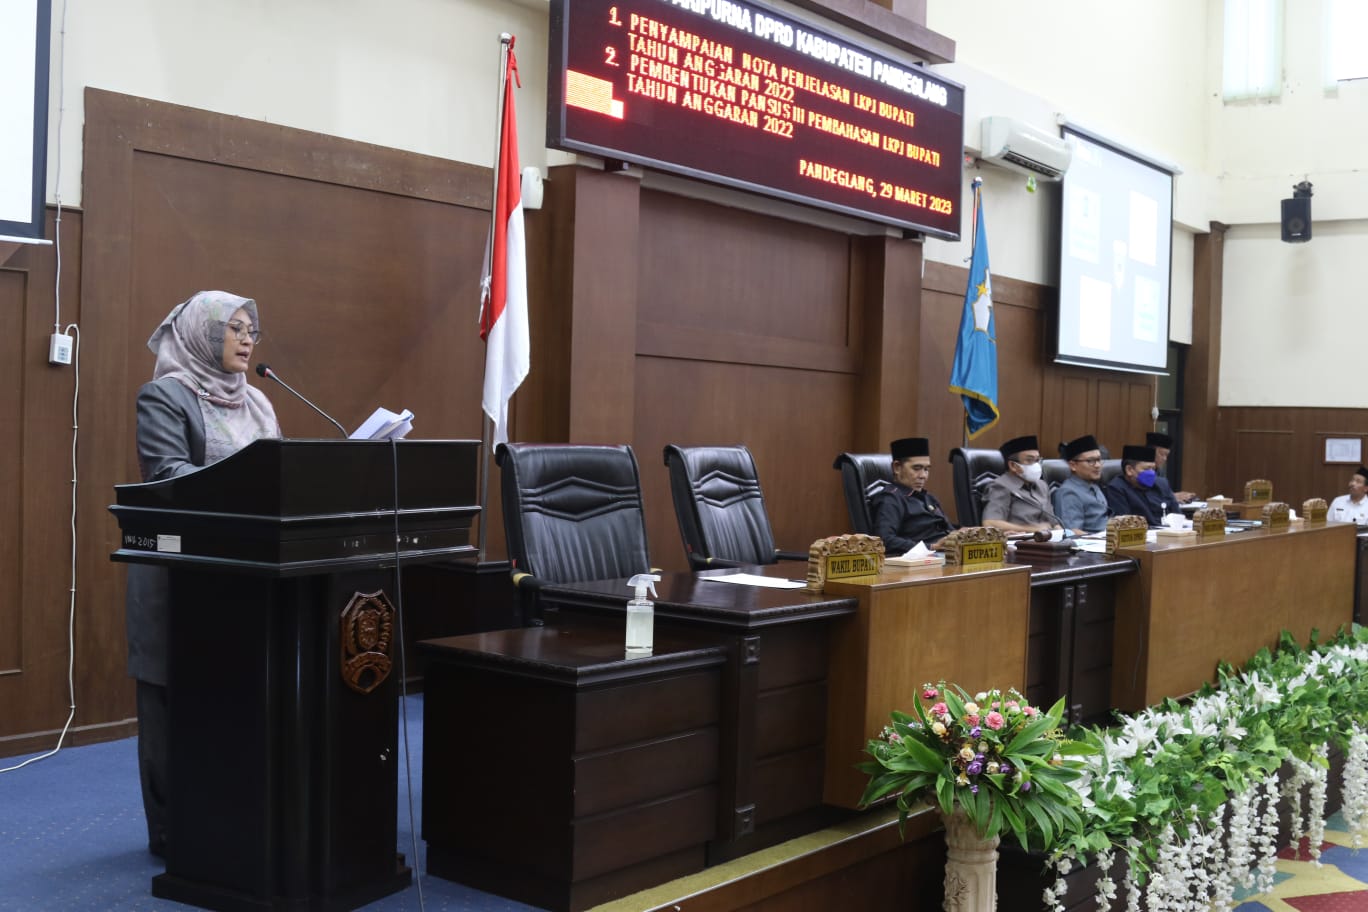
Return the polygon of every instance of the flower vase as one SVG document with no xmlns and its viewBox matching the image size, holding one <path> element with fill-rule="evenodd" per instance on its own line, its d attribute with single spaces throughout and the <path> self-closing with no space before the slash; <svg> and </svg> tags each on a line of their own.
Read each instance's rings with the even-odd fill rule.
<svg viewBox="0 0 1368 912">
<path fill-rule="evenodd" d="M 964 813 L 962 809 L 956 808 L 952 815 L 941 815 L 944 824 L 947 849 L 947 860 L 945 872 L 943 909 L 947 912 L 993 912 L 996 907 L 996 878 L 999 836 L 981 838 L 974 823 Z"/>
</svg>

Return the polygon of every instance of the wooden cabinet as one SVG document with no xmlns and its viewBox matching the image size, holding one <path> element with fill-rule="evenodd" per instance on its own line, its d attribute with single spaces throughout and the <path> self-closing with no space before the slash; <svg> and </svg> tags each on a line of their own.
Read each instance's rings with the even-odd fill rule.
<svg viewBox="0 0 1368 912">
<path fill-rule="evenodd" d="M 558 912 L 575 912 L 705 867 L 705 848 L 716 832 L 723 650 L 697 640 L 657 633 L 653 656 L 624 658 L 622 625 L 580 621 L 558 626 L 534 627 L 424 641 L 420 646 L 428 661 L 424 699 L 423 828 L 429 873 Z"/>
</svg>

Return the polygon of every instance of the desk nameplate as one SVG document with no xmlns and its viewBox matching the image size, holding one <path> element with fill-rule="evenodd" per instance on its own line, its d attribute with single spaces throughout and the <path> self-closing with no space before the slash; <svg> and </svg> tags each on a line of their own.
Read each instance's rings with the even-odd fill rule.
<svg viewBox="0 0 1368 912">
<path fill-rule="evenodd" d="M 968 568 L 988 565 L 1001 564 L 1005 558 L 1005 544 L 1001 542 L 960 543 L 956 548 L 956 563 L 961 567 Z"/>
<path fill-rule="evenodd" d="M 826 566 L 826 580 L 834 580 L 877 575 L 880 571 L 882 562 L 881 555 L 872 552 L 853 554 L 829 554 L 825 556 Z"/>
</svg>

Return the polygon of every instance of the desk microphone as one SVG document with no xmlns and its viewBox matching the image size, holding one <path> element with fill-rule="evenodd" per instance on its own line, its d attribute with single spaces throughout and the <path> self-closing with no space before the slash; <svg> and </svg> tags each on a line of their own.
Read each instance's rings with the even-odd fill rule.
<svg viewBox="0 0 1368 912">
<path fill-rule="evenodd" d="M 258 363 L 255 370 L 258 376 L 271 379 L 283 387 L 289 392 L 335 426 L 345 439 L 349 436 L 344 427 L 320 408 L 286 383 L 265 363 Z"/>
<path fill-rule="evenodd" d="M 1009 493 L 1015 498 L 1040 510 L 1054 523 L 1063 529 L 1067 529 L 1066 524 L 1055 514 L 1052 511 L 1027 497 L 1018 490 L 1011 490 Z"/>
</svg>

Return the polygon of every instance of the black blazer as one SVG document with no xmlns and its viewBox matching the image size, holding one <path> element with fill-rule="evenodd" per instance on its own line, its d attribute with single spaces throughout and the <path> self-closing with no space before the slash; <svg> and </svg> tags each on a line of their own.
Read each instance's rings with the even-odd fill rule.
<svg viewBox="0 0 1368 912">
<path fill-rule="evenodd" d="M 195 471 L 205 462 L 205 438 L 203 414 L 196 394 L 176 379 L 163 378 L 142 385 L 136 402 L 138 459 L 143 481 L 155 481 Z M 127 573 L 126 605 L 127 673 L 138 680 L 162 686 L 167 684 L 167 663 L 169 608 L 169 578 L 164 567 L 130 564 Z"/>
</svg>

